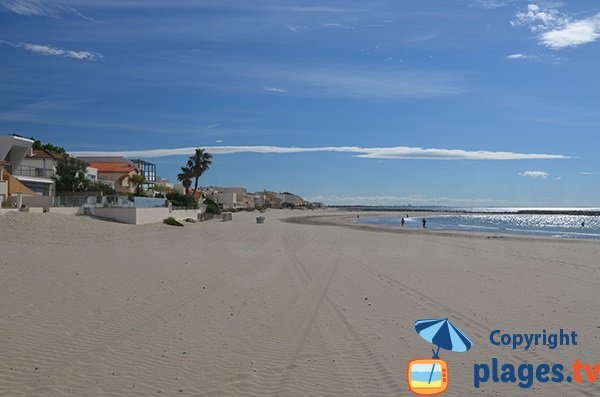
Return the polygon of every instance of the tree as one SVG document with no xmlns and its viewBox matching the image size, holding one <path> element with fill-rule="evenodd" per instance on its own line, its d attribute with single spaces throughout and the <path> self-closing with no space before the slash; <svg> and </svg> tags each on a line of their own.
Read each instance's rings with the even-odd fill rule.
<svg viewBox="0 0 600 397">
<path fill-rule="evenodd" d="M 56 190 L 59 192 L 78 192 L 87 190 L 86 169 L 86 165 L 83 161 L 67 155 L 66 155 L 57 161 L 56 168 L 56 172 L 54 178 L 56 185 Z"/>
<path fill-rule="evenodd" d="M 190 172 L 190 179 L 193 178 L 195 179 L 193 194 L 194 196 L 198 188 L 198 182 L 203 173 L 209 169 L 212 162 L 212 155 L 201 148 L 196 148 L 194 155 L 190 157 L 185 168 L 187 168 Z"/>
<path fill-rule="evenodd" d="M 155 184 L 152 188 L 155 197 L 157 197 L 161 198 L 165 197 L 165 194 L 168 190 L 167 186 L 166 186 L 162 184 Z"/>
<path fill-rule="evenodd" d="M 99 192 L 103 195 L 114 195 L 117 193 L 115 189 L 107 184 L 100 181 L 92 181 L 86 180 L 87 184 L 87 186 L 86 191 L 93 192 Z"/>
<path fill-rule="evenodd" d="M 146 180 L 144 176 L 144 175 L 137 174 L 132 176 L 129 179 L 130 183 L 135 187 L 135 195 L 139 196 L 142 195 L 142 186 L 143 184 Z"/>
<path fill-rule="evenodd" d="M 187 167 L 181 167 L 181 172 L 177 176 L 178 181 L 182 182 L 182 184 L 185 189 L 185 194 L 189 196 L 189 189 L 192 183 L 191 178 L 191 170 Z"/>
<path fill-rule="evenodd" d="M 40 149 L 62 154 L 66 154 L 66 151 L 64 147 L 58 146 L 51 143 L 47 143 L 43 144 L 41 141 L 32 137 L 28 139 L 30 139 L 34 141 L 33 145 L 32 146 L 33 149 Z"/>
</svg>

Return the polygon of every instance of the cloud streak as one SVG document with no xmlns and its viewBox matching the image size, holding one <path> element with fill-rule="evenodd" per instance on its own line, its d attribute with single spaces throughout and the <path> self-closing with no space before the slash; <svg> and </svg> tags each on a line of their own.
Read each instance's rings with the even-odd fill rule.
<svg viewBox="0 0 600 397">
<path fill-rule="evenodd" d="M 36 44 L 19 42 L 17 43 L 0 40 L 0 44 L 5 44 L 16 48 L 20 48 L 34 53 L 40 55 L 66 57 L 81 60 L 86 60 L 95 61 L 104 58 L 103 54 L 91 51 L 78 51 L 60 48 L 49 45 Z"/>
<path fill-rule="evenodd" d="M 436 206 L 466 206 L 471 207 L 482 206 L 515 206 L 524 205 L 524 202 L 499 200 L 490 198 L 474 198 L 438 197 L 431 197 L 419 195 L 364 195 L 360 196 L 340 195 L 317 195 L 319 196 L 307 197 L 308 200 L 314 202 L 321 202 L 327 205 L 373 205 L 377 206 L 409 205 Z"/>
<path fill-rule="evenodd" d="M 338 146 L 303 148 L 299 147 L 264 146 L 209 146 L 203 148 L 213 154 L 226 154 L 249 153 L 273 154 L 311 153 L 318 152 L 341 153 L 349 153 L 361 158 L 394 159 L 451 160 L 531 160 L 554 159 L 569 159 L 569 156 L 554 154 L 546 154 L 482 151 L 472 151 L 457 149 L 445 149 L 410 147 L 405 146 L 372 148 L 349 146 Z M 97 151 L 75 152 L 71 153 L 76 156 L 117 156 L 155 158 L 160 157 L 190 155 L 195 152 L 196 147 L 163 149 L 128 151 L 119 151 L 103 152 Z"/>
<path fill-rule="evenodd" d="M 57 4 L 53 4 L 47 1 L 39 0 L 0 0 L 0 7 L 1 7 L 17 15 L 31 17 L 45 17 L 58 19 L 65 15 L 74 15 L 81 18 L 89 20 L 94 20 L 78 12 L 76 9 Z"/>
<path fill-rule="evenodd" d="M 288 91 L 284 89 L 276 87 L 264 87 L 265 92 L 266 91 L 278 93 L 287 93 Z"/>
</svg>

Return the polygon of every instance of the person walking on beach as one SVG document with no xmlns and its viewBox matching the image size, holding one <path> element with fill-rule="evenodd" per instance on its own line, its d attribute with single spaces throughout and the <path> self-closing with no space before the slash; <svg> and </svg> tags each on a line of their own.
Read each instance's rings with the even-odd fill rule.
<svg viewBox="0 0 600 397">
<path fill-rule="evenodd" d="M 425 218 L 423 218 L 422 221 L 422 227 L 425 228 L 426 228 L 426 222 L 427 222 Z"/>
<path fill-rule="evenodd" d="M 403 217 L 401 220 L 401 226 L 404 227 L 405 221 L 405 220 Z"/>
</svg>

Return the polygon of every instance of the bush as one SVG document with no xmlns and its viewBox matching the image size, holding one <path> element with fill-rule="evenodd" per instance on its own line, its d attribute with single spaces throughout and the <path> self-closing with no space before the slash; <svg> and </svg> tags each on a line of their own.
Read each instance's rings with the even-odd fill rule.
<svg viewBox="0 0 600 397">
<path fill-rule="evenodd" d="M 221 210 L 219 206 L 214 200 L 206 198 L 204 202 L 206 206 L 206 213 L 213 214 L 220 214 Z"/>
<path fill-rule="evenodd" d="M 171 217 L 164 219 L 163 222 L 168 225 L 175 226 L 183 227 L 184 225 L 178 221 L 174 218 L 172 217 Z"/>
<path fill-rule="evenodd" d="M 166 194 L 166 198 L 170 201 L 174 207 L 182 207 L 194 209 L 197 209 L 197 203 L 195 199 L 191 196 L 186 195 L 175 192 L 171 192 Z"/>
</svg>

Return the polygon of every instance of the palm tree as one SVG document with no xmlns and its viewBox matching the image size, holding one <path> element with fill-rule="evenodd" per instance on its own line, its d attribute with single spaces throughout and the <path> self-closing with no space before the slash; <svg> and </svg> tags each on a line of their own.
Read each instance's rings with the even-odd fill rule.
<svg viewBox="0 0 600 397">
<path fill-rule="evenodd" d="M 181 167 L 181 172 L 177 176 L 178 181 L 182 182 L 183 187 L 184 186 L 186 195 L 189 195 L 189 189 L 192 183 L 191 178 L 192 177 L 190 168 L 186 167 Z"/>
<path fill-rule="evenodd" d="M 194 155 L 190 157 L 185 168 L 190 171 L 190 179 L 195 177 L 194 189 L 192 194 L 194 197 L 198 187 L 198 182 L 203 173 L 209 169 L 212 162 L 212 155 L 201 148 L 196 148 Z"/>
</svg>

